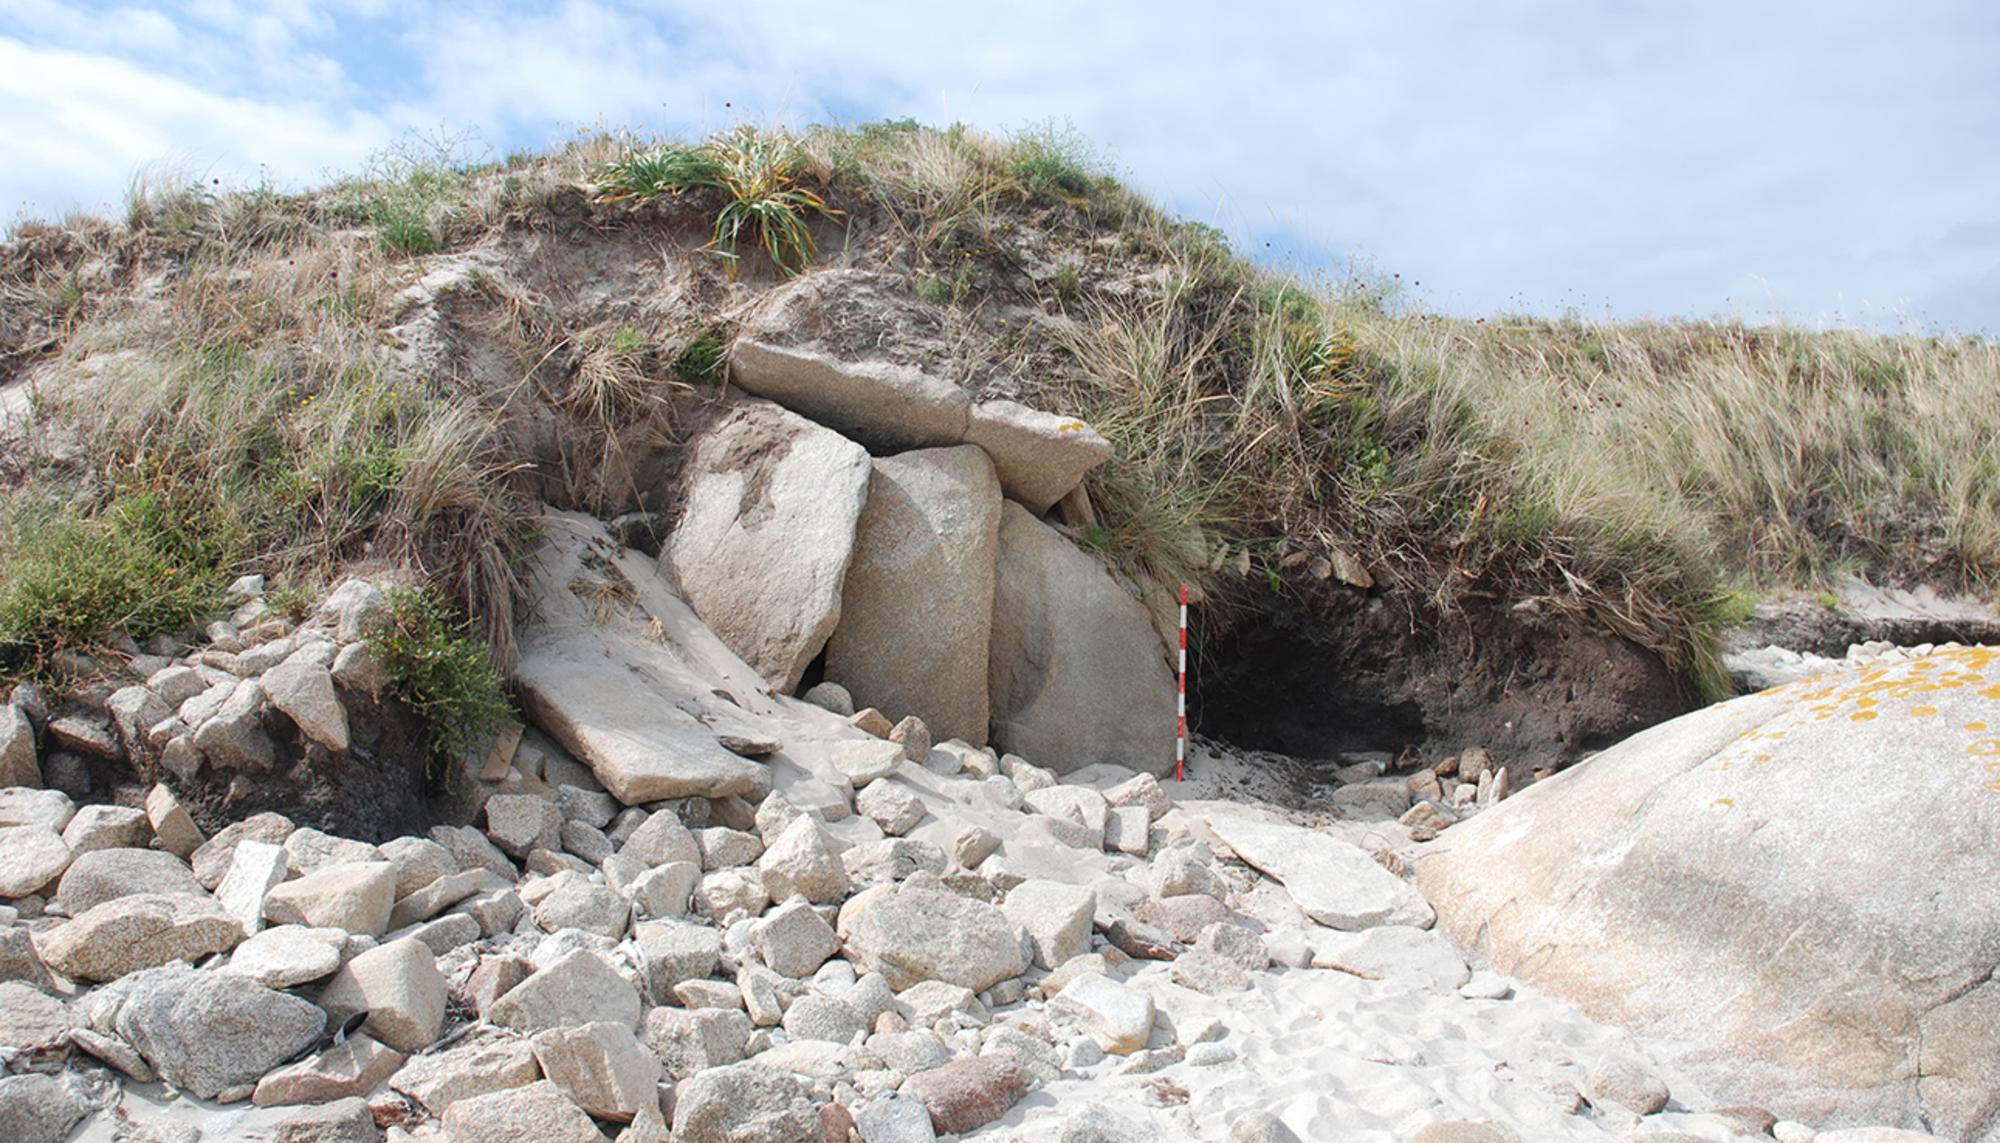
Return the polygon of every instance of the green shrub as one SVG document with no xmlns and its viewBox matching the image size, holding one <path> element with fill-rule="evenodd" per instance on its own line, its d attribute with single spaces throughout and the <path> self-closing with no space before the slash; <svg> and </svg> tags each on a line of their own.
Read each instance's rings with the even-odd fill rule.
<svg viewBox="0 0 2000 1143">
<path fill-rule="evenodd" d="M 474 159 L 475 142 L 469 135 L 418 132 L 395 143 L 370 157 L 365 180 L 349 183 L 335 201 L 335 217 L 357 218 L 375 230 L 378 248 L 396 257 L 436 253 L 444 244 L 443 229 L 464 196 L 470 175 L 486 166 Z"/>
<path fill-rule="evenodd" d="M 403 589 L 391 593 L 389 615 L 368 634 L 368 643 L 392 681 L 393 693 L 429 723 L 435 749 L 447 754 L 467 750 L 499 729 L 512 712 L 501 673 L 490 657 L 488 645 L 472 623 L 455 615 L 437 595 L 427 589 Z"/>
<path fill-rule="evenodd" d="M 726 348 L 722 340 L 713 333 L 705 332 L 691 339 L 675 358 L 672 368 L 676 378 L 692 383 L 714 383 L 721 379 L 726 359 Z"/>
<path fill-rule="evenodd" d="M 59 651 L 91 648 L 121 633 L 138 638 L 185 629 L 220 603 L 227 551 L 212 520 L 175 504 L 159 493 L 142 492 L 125 495 L 92 515 L 67 506 L 29 505 L 16 510 L 0 538 L 0 666 L 10 672 L 43 675 Z"/>
<path fill-rule="evenodd" d="M 370 224 L 375 228 L 379 245 L 387 253 L 408 256 L 435 253 L 440 245 L 428 216 L 427 205 L 421 198 L 404 193 L 393 192 L 383 194 L 370 202 L 368 210 Z"/>
<path fill-rule="evenodd" d="M 1103 162 L 1085 138 L 1073 128 L 1047 124 L 1021 132 L 1013 140 L 1013 159 L 1014 173 L 1024 189 L 1032 195 L 1049 195 L 1073 200 L 1086 198 L 1104 175 Z"/>
<path fill-rule="evenodd" d="M 1743 625 L 1751 619 L 1758 600 L 1756 592 L 1746 589 L 1734 589 L 1718 593 L 1707 601 L 1706 617 L 1720 627 L 1731 627 Z"/>
<path fill-rule="evenodd" d="M 1056 296 L 1064 304 L 1074 304 L 1081 296 L 1081 281 L 1079 273 L 1074 266 L 1064 265 L 1057 269 L 1053 283 Z"/>
<path fill-rule="evenodd" d="M 295 623 L 302 622 L 311 614 L 317 602 L 317 594 L 309 588 L 301 585 L 292 585 L 274 589 L 266 594 L 266 602 L 272 611 Z"/>
</svg>

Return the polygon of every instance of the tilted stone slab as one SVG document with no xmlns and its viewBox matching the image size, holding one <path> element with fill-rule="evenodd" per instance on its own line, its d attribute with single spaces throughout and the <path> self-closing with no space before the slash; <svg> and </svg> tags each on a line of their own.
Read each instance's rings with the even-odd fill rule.
<svg viewBox="0 0 2000 1143">
<path fill-rule="evenodd" d="M 755 339 L 739 339 L 730 350 L 730 380 L 742 390 L 773 401 L 876 450 L 891 451 L 956 444 L 966 439 L 971 413 L 971 395 L 959 386 L 912 368 L 879 361 L 846 361 L 814 350 L 780 346 Z"/>
<path fill-rule="evenodd" d="M 838 623 L 843 584 L 854 549 L 856 523 L 868 491 L 871 463 L 865 448 L 771 403 L 756 401 L 739 406 L 693 441 L 682 515 L 662 555 L 681 589 L 702 620 L 780 692 L 791 693 Z"/>
<path fill-rule="evenodd" d="M 1280 882 L 1303 911 L 1324 926 L 1353 931 L 1388 924 L 1428 928 L 1436 918 L 1431 907 L 1416 889 L 1378 864 L 1366 850 L 1324 833 L 1292 825 L 1218 816 L 1209 820 L 1214 832 L 1246 862 Z"/>
<path fill-rule="evenodd" d="M 1088 472 L 1116 455 L 1111 443 L 1081 419 L 1046 412 L 1007 400 L 979 402 L 972 408 L 967 441 L 984 449 L 991 457 L 1006 496 L 1040 515 L 1078 486 Z"/>
<path fill-rule="evenodd" d="M 771 783 L 766 766 L 726 750 L 705 720 L 737 719 L 769 709 L 762 682 L 672 591 L 654 562 L 613 542 L 601 523 L 576 514 L 552 513 L 543 516 L 544 544 L 529 565 L 530 622 L 522 627 L 515 681 L 528 717 L 574 756 L 589 765 L 600 782 L 619 802 L 637 804 L 684 796 L 761 798 Z M 728 682 L 739 706 L 715 695 L 718 680 Z"/>
</svg>

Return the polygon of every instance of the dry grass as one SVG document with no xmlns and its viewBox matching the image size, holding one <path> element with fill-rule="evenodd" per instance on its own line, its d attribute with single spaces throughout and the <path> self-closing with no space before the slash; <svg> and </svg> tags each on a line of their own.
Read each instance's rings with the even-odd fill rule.
<svg viewBox="0 0 2000 1143">
<path fill-rule="evenodd" d="M 498 453 L 491 424 L 423 378 L 398 376 L 382 339 L 391 255 L 374 242 L 308 225 L 282 204 L 225 198 L 206 204 L 165 255 L 171 265 L 154 306 L 112 305 L 64 341 L 62 354 L 105 364 L 69 372 L 70 382 L 43 394 L 44 415 L 80 433 L 95 467 L 73 486 L 69 515 L 84 521 L 142 494 L 158 499 L 167 513 L 214 538 L 210 557 L 296 583 L 322 583 L 356 560 L 406 565 L 426 573 L 460 608 L 483 619 L 496 652 L 509 654 L 516 583 L 513 567 L 525 505 L 510 487 L 512 464 Z M 144 230 L 130 230 L 140 260 L 160 261 Z M 73 631 L 63 641 L 78 645 L 113 632 Z M 192 248 L 178 244 L 187 233 L 199 236 Z"/>
</svg>

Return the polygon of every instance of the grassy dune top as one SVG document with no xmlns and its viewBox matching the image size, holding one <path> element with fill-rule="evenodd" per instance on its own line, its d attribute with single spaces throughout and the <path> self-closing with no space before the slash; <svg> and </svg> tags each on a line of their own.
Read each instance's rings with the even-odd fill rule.
<svg viewBox="0 0 2000 1143">
<path fill-rule="evenodd" d="M 1226 614 L 1253 611 L 1278 594 L 1373 588 L 1430 623 L 1477 604 L 1588 618 L 1657 651 L 1700 686 L 1720 689 L 1714 634 L 1762 594 L 1820 587 L 1839 574 L 1991 592 L 2000 566 L 2000 351 L 1978 341 L 1696 321 L 1612 322 L 1433 315 L 1382 278 L 1293 276 L 1247 262 L 1211 228 L 1172 217 L 1118 181 L 1080 139 L 1045 129 L 1010 137 L 891 123 L 786 134 L 743 128 L 695 143 L 592 135 L 549 153 L 464 164 L 447 149 L 406 149 L 313 193 L 211 192 L 178 180 L 135 182 L 124 218 L 17 224 L 0 252 L 0 379 L 39 420 L 0 467 L 0 671 L 45 673 L 66 653 L 180 628 L 215 605 L 230 577 L 257 570 L 308 596 L 356 560 L 414 567 L 507 658 L 530 487 L 507 430 L 508 406 L 405 367 L 387 338 L 435 257 L 557 233 L 577 243 L 698 215 L 715 296 L 735 302 L 825 265 L 892 274 L 967 360 L 1011 374 L 1023 400 L 1091 419 L 1121 450 L 1088 484 L 1095 522 L 1071 522 L 1078 541 L 1159 582 L 1191 581 Z M 670 441 L 678 408 L 713 399 L 734 310 L 691 308 L 649 324 L 516 302 L 506 336 L 494 335 L 580 456 L 617 448 L 645 424 Z"/>
</svg>

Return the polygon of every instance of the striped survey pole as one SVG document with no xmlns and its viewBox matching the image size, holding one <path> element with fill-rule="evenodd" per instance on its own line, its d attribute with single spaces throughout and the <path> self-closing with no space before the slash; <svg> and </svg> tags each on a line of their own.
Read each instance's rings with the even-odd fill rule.
<svg viewBox="0 0 2000 1143">
<path fill-rule="evenodd" d="M 1176 781 L 1184 781 L 1187 740 L 1186 695 L 1187 660 L 1187 643 L 1189 588 L 1184 581 L 1180 586 L 1179 601 L 1179 636 L 1176 761 Z"/>
</svg>

